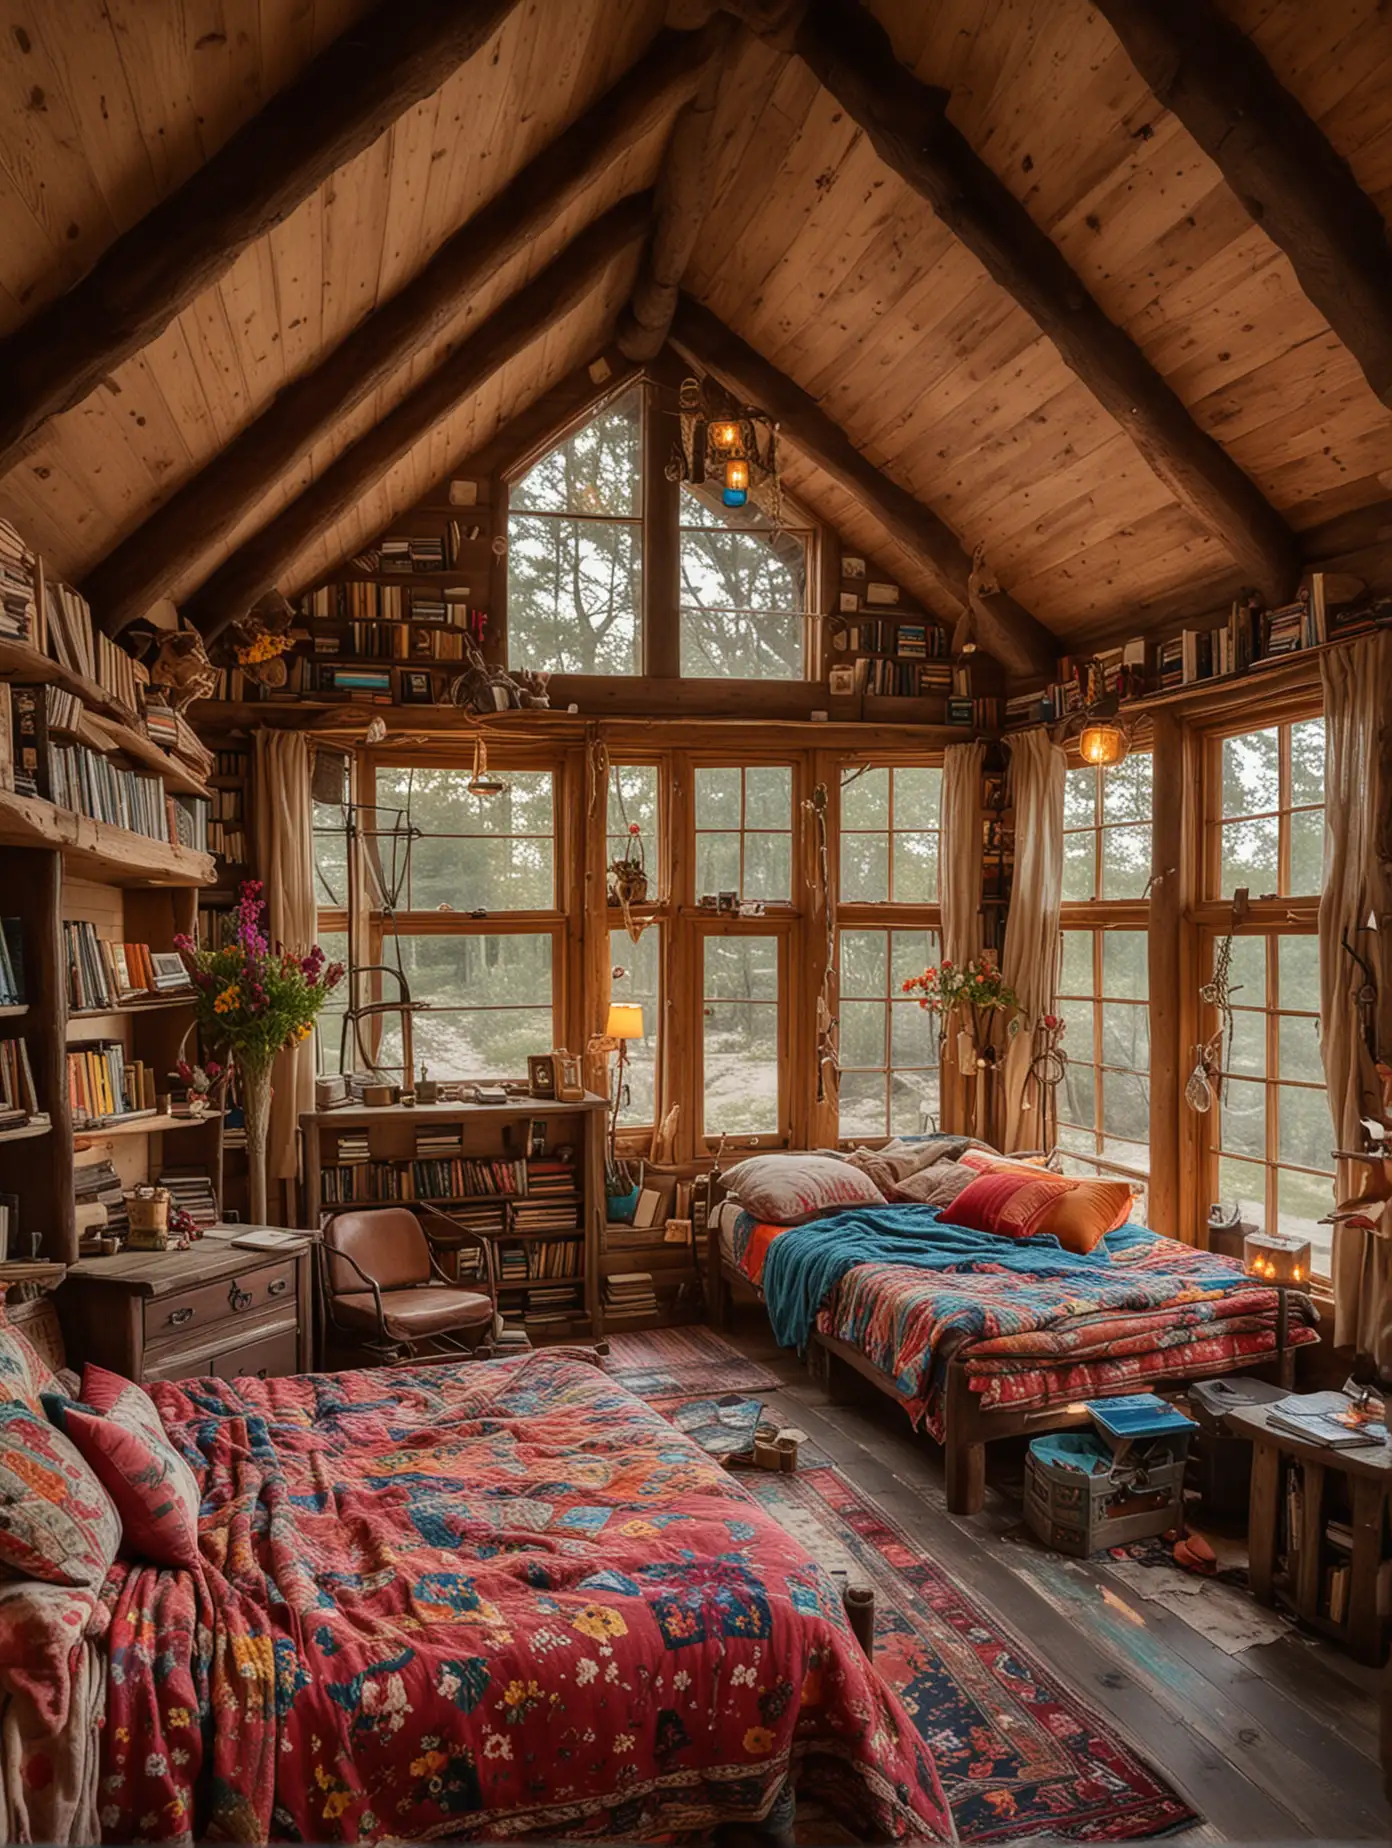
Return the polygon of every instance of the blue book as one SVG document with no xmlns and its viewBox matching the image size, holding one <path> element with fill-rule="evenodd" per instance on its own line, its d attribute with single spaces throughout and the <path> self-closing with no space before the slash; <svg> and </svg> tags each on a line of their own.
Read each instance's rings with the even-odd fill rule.
<svg viewBox="0 0 1392 1848">
<path fill-rule="evenodd" d="M 1156 1394 L 1145 1393 L 1085 1402 L 1086 1408 L 1095 1426 L 1113 1438 L 1129 1440 L 1194 1431 L 1194 1423 Z"/>
</svg>

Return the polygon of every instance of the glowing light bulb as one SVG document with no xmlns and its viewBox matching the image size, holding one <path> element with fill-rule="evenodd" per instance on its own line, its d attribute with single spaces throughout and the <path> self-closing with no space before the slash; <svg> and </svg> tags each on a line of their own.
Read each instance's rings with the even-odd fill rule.
<svg viewBox="0 0 1392 1848">
<path fill-rule="evenodd" d="M 744 459 L 732 459 L 725 465 L 725 483 L 722 495 L 723 504 L 735 508 L 747 503 L 749 482 L 749 465 Z"/>
<path fill-rule="evenodd" d="M 1080 755 L 1085 763 L 1096 766 L 1110 766 L 1120 763 L 1128 754 L 1129 742 L 1123 726 L 1111 721 L 1094 719 L 1086 722 L 1079 734 L 1078 746 Z"/>
<path fill-rule="evenodd" d="M 708 432 L 710 444 L 716 449 L 725 450 L 733 448 L 739 440 L 739 427 L 735 422 L 721 420 L 710 424 Z"/>
</svg>

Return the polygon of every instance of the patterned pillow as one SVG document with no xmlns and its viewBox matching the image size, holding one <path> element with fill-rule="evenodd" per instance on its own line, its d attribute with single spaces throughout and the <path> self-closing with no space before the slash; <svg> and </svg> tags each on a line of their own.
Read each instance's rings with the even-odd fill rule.
<svg viewBox="0 0 1392 1848">
<path fill-rule="evenodd" d="M 200 1496 L 194 1473 L 166 1435 L 153 1401 L 141 1387 L 88 1362 L 83 1371 L 81 1403 L 50 1395 L 44 1402 L 56 1426 L 72 1441 L 113 1501 L 122 1521 L 122 1552 L 153 1564 L 192 1567 L 198 1563 L 198 1519 Z"/>
<path fill-rule="evenodd" d="M 15 1575 L 65 1585 L 99 1587 L 109 1571 L 120 1540 L 120 1522 L 114 1504 L 72 1443 L 27 1404 L 12 1401 L 0 1404 L 0 1565 Z"/>
<path fill-rule="evenodd" d="M 886 1203 L 880 1189 L 864 1174 L 844 1160 L 832 1156 L 774 1154 L 751 1157 L 725 1172 L 722 1177 L 726 1191 L 757 1221 L 783 1227 L 797 1226 L 819 1215 L 839 1209 Z"/>
<path fill-rule="evenodd" d="M 0 1401 L 21 1401 L 37 1413 L 41 1412 L 41 1395 L 56 1388 L 56 1379 L 52 1370 L 24 1335 L 8 1323 L 3 1314 L 3 1302 L 0 1298 Z"/>
</svg>

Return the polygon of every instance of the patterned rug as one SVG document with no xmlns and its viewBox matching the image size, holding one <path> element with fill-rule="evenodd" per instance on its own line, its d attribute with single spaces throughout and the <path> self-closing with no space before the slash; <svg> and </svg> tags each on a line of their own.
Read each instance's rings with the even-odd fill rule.
<svg viewBox="0 0 1392 1848">
<path fill-rule="evenodd" d="M 616 1333 L 609 1336 L 610 1351 L 605 1370 L 638 1396 L 647 1400 L 713 1395 L 731 1391 L 772 1391 L 780 1384 L 778 1377 L 761 1363 L 747 1358 L 715 1332 L 700 1325 L 632 1333 Z"/>
</svg>

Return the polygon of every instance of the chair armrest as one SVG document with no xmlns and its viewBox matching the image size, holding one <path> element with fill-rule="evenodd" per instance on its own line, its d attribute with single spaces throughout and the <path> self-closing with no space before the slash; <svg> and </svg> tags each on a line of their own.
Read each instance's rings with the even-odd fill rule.
<svg viewBox="0 0 1392 1848">
<path fill-rule="evenodd" d="M 331 1318 L 333 1314 L 333 1304 L 337 1293 L 332 1286 L 332 1264 L 335 1259 L 347 1264 L 357 1275 L 372 1294 L 379 1329 L 385 1339 L 386 1333 L 381 1291 L 377 1282 L 350 1254 L 330 1245 L 321 1238 L 318 1243 L 318 1249 L 324 1264 L 324 1294 Z"/>
<path fill-rule="evenodd" d="M 455 1247 L 468 1246 L 482 1251 L 488 1295 L 496 1301 L 496 1283 L 492 1242 L 485 1236 L 456 1222 L 449 1215 L 425 1206 L 418 1211 L 418 1217 L 429 1247 L 432 1270 L 444 1282 L 454 1284 L 458 1279 L 449 1277 L 435 1256 L 435 1245 Z M 432 1220 L 438 1229 L 432 1233 Z"/>
</svg>

